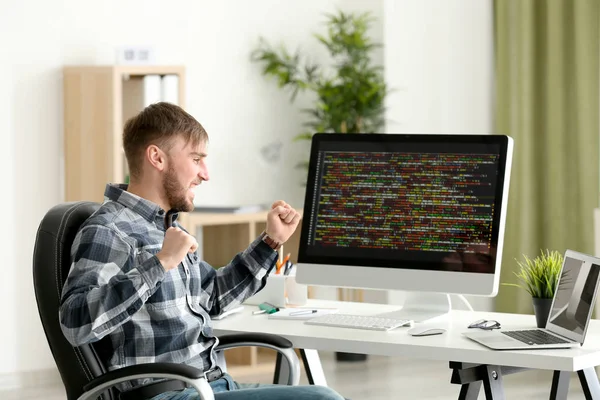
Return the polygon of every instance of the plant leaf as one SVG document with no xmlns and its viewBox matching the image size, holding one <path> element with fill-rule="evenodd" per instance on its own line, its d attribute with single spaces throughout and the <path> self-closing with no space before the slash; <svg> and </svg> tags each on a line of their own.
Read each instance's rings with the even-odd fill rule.
<svg viewBox="0 0 600 400">
<path fill-rule="evenodd" d="M 290 93 L 290 101 L 294 102 L 300 92 L 307 91 L 313 95 L 313 105 L 301 111 L 308 117 L 301 125 L 309 131 L 295 136 L 293 141 L 310 140 L 315 132 L 373 133 L 381 131 L 385 122 L 385 97 L 390 90 L 385 83 L 382 66 L 373 64 L 372 51 L 381 46 L 371 39 L 369 30 L 375 20 L 371 13 L 348 13 L 338 10 L 337 12 L 325 14 L 324 31 L 313 34 L 313 38 L 327 49 L 331 56 L 331 66 L 308 63 L 298 50 L 292 54 L 285 46 L 274 47 L 261 37 L 257 48 L 251 52 L 251 60 L 261 65 L 263 75 L 274 79 L 278 86 Z"/>
</svg>

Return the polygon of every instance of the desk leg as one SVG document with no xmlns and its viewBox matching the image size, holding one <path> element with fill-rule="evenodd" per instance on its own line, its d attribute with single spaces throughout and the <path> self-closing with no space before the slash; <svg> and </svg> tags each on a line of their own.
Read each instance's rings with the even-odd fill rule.
<svg viewBox="0 0 600 400">
<path fill-rule="evenodd" d="M 286 384 L 289 379 L 290 370 L 287 362 L 283 362 L 283 356 L 277 351 L 276 365 L 275 366 L 273 384 Z"/>
<path fill-rule="evenodd" d="M 503 379 L 503 368 L 499 366 L 481 365 L 458 362 L 450 362 L 450 368 L 453 369 L 451 383 L 461 385 L 461 390 L 459 396 L 459 400 L 473 400 L 477 399 L 482 383 L 484 387 L 485 397 L 488 400 L 504 400 Z M 522 370 L 521 368 L 504 367 L 506 374 L 516 373 Z"/>
<path fill-rule="evenodd" d="M 596 373 L 595 368 L 592 367 L 577 371 L 582 387 L 586 400 L 600 400 L 600 385 Z"/>
<path fill-rule="evenodd" d="M 458 400 L 477 400 L 478 398 L 482 383 L 481 381 L 480 381 L 470 383 L 461 385 L 461 390 L 459 394 Z"/>
<path fill-rule="evenodd" d="M 299 349 L 309 384 L 314 385 L 327 386 L 327 383 L 318 352 L 316 350 L 308 349 Z M 284 384 L 288 381 L 289 369 L 288 364 L 283 362 L 282 357 L 278 352 L 277 356 L 273 383 L 278 384 Z"/>
<path fill-rule="evenodd" d="M 553 374 L 553 378 L 551 388 L 550 400 L 566 400 L 567 398 L 570 381 L 570 372 L 566 371 L 561 371 L 555 370 Z"/>
<path fill-rule="evenodd" d="M 485 368 L 483 382 L 485 395 L 487 400 L 498 399 L 504 399 L 503 381 L 502 374 L 500 366 L 486 365 Z"/>
<path fill-rule="evenodd" d="M 327 383 L 318 352 L 317 350 L 309 349 L 300 349 L 302 359 L 309 383 L 309 384 L 314 385 L 327 386 Z"/>
</svg>

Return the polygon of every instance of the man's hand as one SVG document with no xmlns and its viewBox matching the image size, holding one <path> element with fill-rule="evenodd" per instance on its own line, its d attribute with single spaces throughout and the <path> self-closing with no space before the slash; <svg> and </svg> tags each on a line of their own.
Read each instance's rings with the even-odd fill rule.
<svg viewBox="0 0 600 400">
<path fill-rule="evenodd" d="M 269 237 L 280 243 L 286 242 L 296 229 L 300 220 L 300 216 L 298 212 L 285 202 L 281 200 L 274 202 L 267 216 L 266 228 L 265 231 Z"/>
<path fill-rule="evenodd" d="M 157 257 L 166 271 L 176 268 L 183 260 L 187 253 L 193 253 L 198 248 L 198 244 L 194 237 L 176 227 L 170 227 L 166 232 L 162 248 L 157 255 Z"/>
</svg>

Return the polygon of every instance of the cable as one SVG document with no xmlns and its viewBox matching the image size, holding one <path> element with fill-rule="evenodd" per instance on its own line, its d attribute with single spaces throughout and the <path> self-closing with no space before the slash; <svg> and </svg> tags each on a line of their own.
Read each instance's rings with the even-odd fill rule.
<svg viewBox="0 0 600 400">
<path fill-rule="evenodd" d="M 469 311 L 474 311 L 474 310 L 467 299 L 463 296 L 465 295 L 457 295 L 463 302 L 465 304 Z"/>
</svg>

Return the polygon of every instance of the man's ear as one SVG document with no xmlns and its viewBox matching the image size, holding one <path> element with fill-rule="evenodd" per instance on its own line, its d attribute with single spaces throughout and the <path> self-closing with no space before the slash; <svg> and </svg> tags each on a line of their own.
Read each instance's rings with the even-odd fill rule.
<svg viewBox="0 0 600 400">
<path fill-rule="evenodd" d="M 162 172 L 166 167 L 166 155 L 158 146 L 154 145 L 149 145 L 146 150 L 146 157 L 149 162 L 151 166 Z"/>
</svg>

